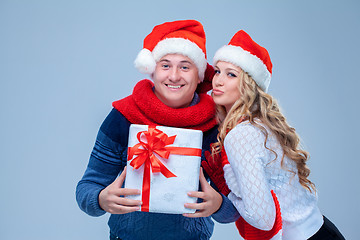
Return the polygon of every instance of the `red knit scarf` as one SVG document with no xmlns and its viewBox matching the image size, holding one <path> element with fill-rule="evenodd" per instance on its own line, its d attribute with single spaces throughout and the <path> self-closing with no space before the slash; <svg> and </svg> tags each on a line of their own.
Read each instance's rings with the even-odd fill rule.
<svg viewBox="0 0 360 240">
<path fill-rule="evenodd" d="M 149 80 L 145 79 L 137 83 L 133 91 L 132 95 L 117 101 L 113 102 L 113 107 L 119 111 L 133 124 L 143 124 L 148 125 L 152 124 L 183 128 L 195 129 L 205 131 L 209 130 L 216 125 L 215 114 L 215 105 L 211 97 L 206 94 L 199 94 L 200 102 L 194 105 L 189 107 L 176 109 L 169 107 L 160 101 L 154 93 L 153 90 L 153 83 Z"/>
</svg>

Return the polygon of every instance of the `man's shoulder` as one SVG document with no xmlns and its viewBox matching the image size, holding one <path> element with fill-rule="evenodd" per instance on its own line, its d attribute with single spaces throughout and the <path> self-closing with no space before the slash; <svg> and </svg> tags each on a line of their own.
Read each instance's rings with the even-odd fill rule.
<svg viewBox="0 0 360 240">
<path fill-rule="evenodd" d="M 102 124 L 100 128 L 101 131 L 114 141 L 121 143 L 123 143 L 127 142 L 127 140 L 129 132 L 129 127 L 131 123 L 124 117 L 124 115 L 114 108 L 113 108 L 106 118 Z"/>
</svg>

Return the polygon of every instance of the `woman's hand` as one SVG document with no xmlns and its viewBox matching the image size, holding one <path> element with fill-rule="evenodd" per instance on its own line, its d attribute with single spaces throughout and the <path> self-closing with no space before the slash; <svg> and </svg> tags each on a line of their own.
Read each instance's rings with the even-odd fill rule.
<svg viewBox="0 0 360 240">
<path fill-rule="evenodd" d="M 126 176 L 126 166 L 121 175 L 112 183 L 100 192 L 99 197 L 99 204 L 102 209 L 112 214 L 123 214 L 136 211 L 140 209 L 139 206 L 143 203 L 139 200 L 135 200 L 126 198 L 123 196 L 132 195 L 139 195 L 141 190 L 136 189 L 132 189 L 122 188 L 122 186 Z"/>
<path fill-rule="evenodd" d="M 215 190 L 214 190 L 206 180 L 204 176 L 202 168 L 201 168 L 200 172 L 200 176 L 199 178 L 201 186 L 202 192 L 199 191 L 195 192 L 190 192 L 187 194 L 191 197 L 194 197 L 203 199 L 203 202 L 199 203 L 184 203 L 186 208 L 194 209 L 198 210 L 194 213 L 189 213 L 183 214 L 183 216 L 192 218 L 199 217 L 207 217 L 211 215 L 219 209 L 222 203 L 222 196 Z"/>
</svg>

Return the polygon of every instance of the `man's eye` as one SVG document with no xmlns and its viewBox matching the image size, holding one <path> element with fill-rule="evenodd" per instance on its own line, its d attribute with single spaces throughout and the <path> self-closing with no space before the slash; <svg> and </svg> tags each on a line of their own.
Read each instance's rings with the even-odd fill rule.
<svg viewBox="0 0 360 240">
<path fill-rule="evenodd" d="M 163 64 L 162 67 L 165 68 L 169 68 L 169 65 L 165 64 Z"/>
<path fill-rule="evenodd" d="M 186 66 L 182 66 L 183 71 L 184 70 L 188 70 L 190 68 Z"/>
</svg>

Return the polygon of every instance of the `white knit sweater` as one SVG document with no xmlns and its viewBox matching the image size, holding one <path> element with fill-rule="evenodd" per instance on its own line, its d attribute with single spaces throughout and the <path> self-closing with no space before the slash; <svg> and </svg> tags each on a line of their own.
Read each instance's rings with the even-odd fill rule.
<svg viewBox="0 0 360 240">
<path fill-rule="evenodd" d="M 283 154 L 281 146 L 273 133 L 262 124 L 257 122 L 267 129 L 268 135 L 266 147 L 276 152 L 277 156 L 271 151 L 265 148 L 264 144 L 265 140 L 265 136 L 259 128 L 246 121 L 239 124 L 228 133 L 224 141 L 225 150 L 227 154 L 230 165 L 224 165 L 225 179 L 231 191 L 228 197 L 233 203 L 243 218 L 251 225 L 262 230 L 270 230 L 274 224 L 275 218 L 275 206 L 270 191 L 273 190 L 277 197 L 280 205 L 283 222 L 283 234 L 282 239 L 306 239 L 310 237 L 318 231 L 323 223 L 323 218 L 318 208 L 316 195 L 305 189 L 299 182 L 296 165 L 294 162 L 285 156 L 283 166 L 281 168 L 281 159 Z"/>
</svg>

